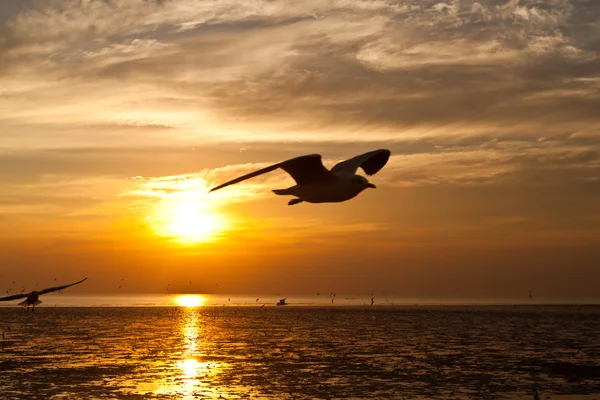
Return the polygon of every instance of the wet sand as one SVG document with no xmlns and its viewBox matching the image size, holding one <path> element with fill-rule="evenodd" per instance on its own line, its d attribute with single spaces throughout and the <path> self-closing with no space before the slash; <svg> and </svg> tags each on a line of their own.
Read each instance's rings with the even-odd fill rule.
<svg viewBox="0 0 600 400">
<path fill-rule="evenodd" d="M 41 307 L 33 314 L 25 314 L 20 308 L 0 308 L 0 324 L 6 336 L 0 342 L 0 399 L 199 399 L 203 398 L 334 399 L 532 399 L 531 388 L 537 386 L 543 399 L 600 399 L 600 307 L 505 306 L 399 307 L 226 307 L 176 307 Z"/>
</svg>

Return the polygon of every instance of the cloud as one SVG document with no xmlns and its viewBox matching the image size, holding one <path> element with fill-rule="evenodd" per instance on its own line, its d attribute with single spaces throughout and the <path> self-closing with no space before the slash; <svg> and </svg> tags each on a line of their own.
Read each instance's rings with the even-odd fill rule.
<svg viewBox="0 0 600 400">
<path fill-rule="evenodd" d="M 170 137 L 238 141 L 267 141 L 284 134 L 291 140 L 329 140 L 332 136 L 362 138 L 375 135 L 382 139 L 402 138 L 411 134 L 448 134 L 447 125 L 465 132 L 492 124 L 512 135 L 524 124 L 535 130 L 589 127 L 600 99 L 591 83 L 598 75 L 598 46 L 590 40 L 591 27 L 574 29 L 574 19 L 588 21 L 598 10 L 589 4 L 558 1 L 547 4 L 522 2 L 499 5 L 482 2 L 311 2 L 291 7 L 280 2 L 221 3 L 215 8 L 213 3 L 181 1 L 145 2 L 133 1 L 85 2 L 56 1 L 22 12 L 8 21 L 13 49 L 3 55 L 9 78 L 2 82 L 10 123 L 16 131 L 25 120 L 40 123 L 100 124 L 109 123 L 137 126 L 162 126 L 173 129 Z M 40 55 L 22 46 L 45 46 L 46 40 L 63 43 L 62 47 L 47 46 L 52 56 Z M 33 25 L 46 27 L 38 30 L 29 29 Z M 77 104 L 66 100 L 77 97 Z"/>
</svg>

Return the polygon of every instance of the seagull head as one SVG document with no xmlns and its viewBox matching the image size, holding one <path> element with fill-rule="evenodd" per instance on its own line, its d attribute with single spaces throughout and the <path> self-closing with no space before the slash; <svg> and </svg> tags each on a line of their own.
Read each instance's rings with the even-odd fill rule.
<svg viewBox="0 0 600 400">
<path fill-rule="evenodd" d="M 368 181 L 367 179 L 362 176 L 358 175 L 356 175 L 352 177 L 351 185 L 356 186 L 356 187 L 360 188 L 361 191 L 368 188 L 376 188 L 376 186 Z"/>
</svg>

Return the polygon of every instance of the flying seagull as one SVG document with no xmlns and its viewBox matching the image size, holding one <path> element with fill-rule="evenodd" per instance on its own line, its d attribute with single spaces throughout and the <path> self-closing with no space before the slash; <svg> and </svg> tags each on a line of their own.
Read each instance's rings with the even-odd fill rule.
<svg viewBox="0 0 600 400">
<path fill-rule="evenodd" d="M 367 188 L 377 188 L 364 177 L 356 174 L 358 168 L 362 168 L 367 175 L 373 175 L 382 169 L 386 164 L 391 153 L 388 149 L 378 149 L 336 164 L 330 171 L 323 166 L 321 155 L 315 154 L 302 156 L 290 159 L 237 178 L 220 185 L 210 190 L 211 192 L 225 187 L 281 168 L 290 175 L 296 181 L 296 185 L 286 189 L 273 190 L 274 194 L 295 196 L 287 205 L 293 205 L 302 202 L 316 203 L 341 202 L 351 199 Z"/>
<path fill-rule="evenodd" d="M 79 284 L 87 280 L 87 277 L 77 282 L 65 285 L 48 288 L 37 291 L 33 291 L 29 293 L 24 293 L 2 297 L 0 297 L 0 301 L 7 301 L 19 299 L 26 298 L 26 299 L 17 305 L 25 307 L 29 310 L 29 306 L 32 306 L 32 312 L 34 311 L 34 307 L 42 303 L 39 299 L 39 296 L 48 293 L 62 290 L 69 287 Z"/>
</svg>

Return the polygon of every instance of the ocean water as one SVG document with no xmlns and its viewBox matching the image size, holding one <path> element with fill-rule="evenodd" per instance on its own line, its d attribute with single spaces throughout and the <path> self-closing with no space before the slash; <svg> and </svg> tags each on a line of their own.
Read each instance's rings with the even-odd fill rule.
<svg viewBox="0 0 600 400">
<path fill-rule="evenodd" d="M 33 314 L 16 307 L 0 308 L 0 324 L 5 336 L 0 342 L 0 399 L 247 399 L 532 399 L 531 388 L 538 387 L 543 399 L 600 399 L 600 306 L 393 306 L 387 302 L 370 306 L 324 305 L 317 307 L 290 302 L 290 307 L 275 307 L 269 297 L 269 303 L 249 297 L 235 307 L 236 299 L 205 300 L 203 307 L 177 307 L 177 300 L 167 296 L 160 300 L 138 297 L 87 298 L 88 304 L 99 302 L 113 307 L 65 307 L 69 297 L 49 297 Z M 153 307 L 123 306 L 127 298 L 133 304 L 155 305 Z"/>
</svg>

